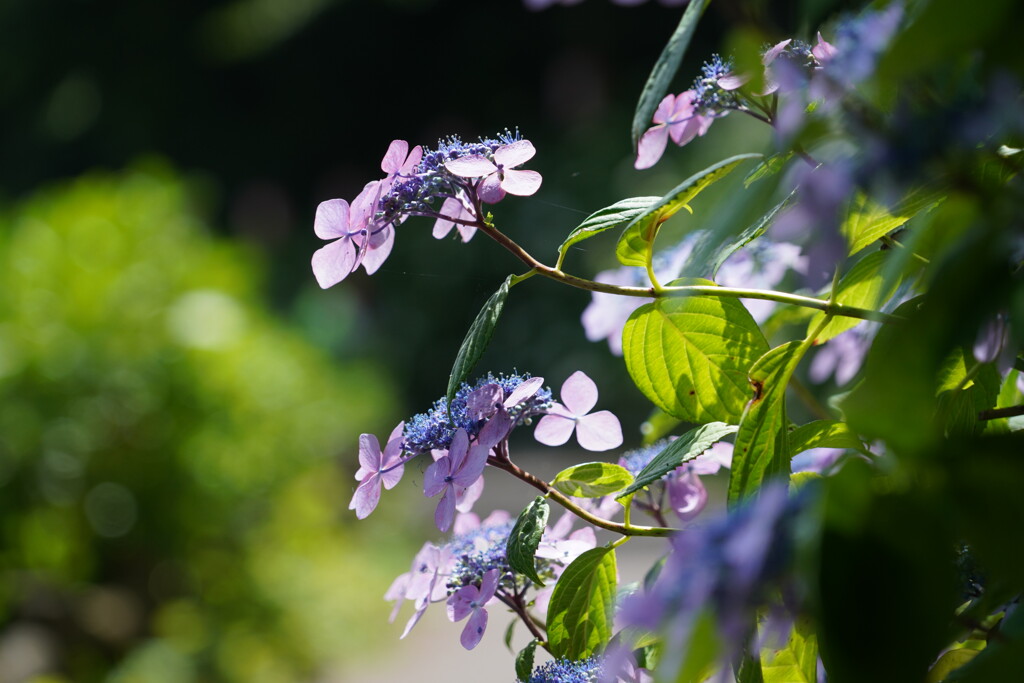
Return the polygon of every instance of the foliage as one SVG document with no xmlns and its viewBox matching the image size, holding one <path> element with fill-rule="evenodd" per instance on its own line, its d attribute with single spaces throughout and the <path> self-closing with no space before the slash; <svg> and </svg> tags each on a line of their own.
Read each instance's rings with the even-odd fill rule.
<svg viewBox="0 0 1024 683">
<path fill-rule="evenodd" d="M 371 631 L 347 629 L 344 622 L 363 619 L 386 586 L 371 567 L 396 549 L 386 544 L 366 548 L 358 531 L 337 521 L 337 507 L 350 487 L 331 456 L 351 449 L 358 425 L 378 421 L 393 399 L 382 372 L 352 363 L 339 368 L 261 306 L 260 274 L 249 251 L 209 237 L 205 220 L 195 207 L 196 189 L 159 164 L 150 164 L 120 175 L 94 174 L 45 191 L 6 211 L 0 220 L 0 350 L 0 577 L 0 619 L 7 633 L 33 633 L 49 645 L 68 680 L 236 680 L 293 680 L 311 676 L 372 643 Z"/>
</svg>

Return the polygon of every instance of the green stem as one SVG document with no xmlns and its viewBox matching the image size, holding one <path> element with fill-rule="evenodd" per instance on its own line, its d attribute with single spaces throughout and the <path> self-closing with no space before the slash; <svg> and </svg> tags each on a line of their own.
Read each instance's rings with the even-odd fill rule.
<svg viewBox="0 0 1024 683">
<path fill-rule="evenodd" d="M 709 296 L 763 300 L 819 310 L 830 316 L 849 317 L 886 323 L 901 322 L 901 317 L 874 310 L 860 308 L 820 299 L 770 290 L 730 287 L 721 287 L 714 285 L 669 286 L 658 289 L 654 287 L 630 287 L 598 282 L 574 276 L 539 262 L 516 242 L 496 229 L 493 225 L 480 221 L 474 225 L 497 242 L 529 267 L 534 272 L 548 278 L 583 290 L 644 298 L 656 298 L 676 296 Z"/>
<path fill-rule="evenodd" d="M 666 537 L 678 531 L 677 529 L 662 527 L 628 526 L 624 524 L 615 523 L 592 514 L 576 504 L 567 496 L 534 475 L 520 468 L 511 462 L 492 457 L 488 459 L 488 464 L 506 471 L 523 481 L 533 486 L 577 516 L 595 526 L 627 536 L 637 536 Z"/>
</svg>

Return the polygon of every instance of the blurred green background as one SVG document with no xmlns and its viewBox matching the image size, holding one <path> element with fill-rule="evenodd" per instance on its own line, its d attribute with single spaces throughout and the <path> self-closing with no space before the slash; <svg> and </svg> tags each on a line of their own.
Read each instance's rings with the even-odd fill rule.
<svg viewBox="0 0 1024 683">
<path fill-rule="evenodd" d="M 380 159 L 393 137 L 427 145 L 452 132 L 469 139 L 517 126 L 536 144 L 544 186 L 534 199 L 497 206 L 498 224 L 541 258 L 551 258 L 565 234 L 590 212 L 625 196 L 662 193 L 687 174 L 734 152 L 758 151 L 767 143 L 763 132 L 734 116 L 714 126 L 706 144 L 669 153 L 655 171 L 634 172 L 627 131 L 641 85 L 682 10 L 653 3 L 626 9 L 601 0 L 531 14 L 520 3 L 424 0 L 149 0 L 4 0 L 0 5 L 0 523 L 0 681 L 250 681 L 335 680 L 347 663 L 393 645 L 381 595 L 426 537 L 430 506 L 407 480 L 363 525 L 348 511 L 358 433 L 380 434 L 442 394 L 459 341 L 482 302 L 518 263 L 480 236 L 468 245 L 431 240 L 425 220 L 403 226 L 389 262 L 371 279 L 360 273 L 328 292 L 318 290 L 309 270 L 309 256 L 320 245 L 310 226 L 319 200 L 353 196 L 378 173 Z M 555 385 L 582 368 L 603 386 L 603 405 L 620 411 L 631 446 L 647 407 L 605 345 L 586 343 L 578 318 L 589 298 L 544 282 L 530 282 L 529 297 L 513 296 L 481 371 L 529 370 Z M 685 89 L 705 55 L 720 45 L 725 22 L 755 22 L 767 40 L 806 27 L 836 2 L 719 2 L 703 23 L 677 89 Z M 594 240 L 571 255 L 568 267 L 588 276 L 611 265 L 608 244 Z"/>
</svg>

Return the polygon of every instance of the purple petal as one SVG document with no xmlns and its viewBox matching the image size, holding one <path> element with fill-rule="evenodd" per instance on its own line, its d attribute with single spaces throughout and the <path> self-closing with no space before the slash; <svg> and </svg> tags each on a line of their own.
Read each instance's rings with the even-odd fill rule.
<svg viewBox="0 0 1024 683">
<path fill-rule="evenodd" d="M 416 145 L 411 151 L 399 171 L 402 175 L 407 175 L 411 174 L 422 159 L 423 149 L 420 145 Z"/>
<path fill-rule="evenodd" d="M 311 263 L 313 272 L 320 287 L 326 289 L 340 282 L 352 272 L 356 263 L 356 250 L 350 239 L 340 238 L 313 253 Z"/>
<path fill-rule="evenodd" d="M 490 448 L 477 445 L 470 448 L 467 456 L 459 469 L 452 474 L 452 479 L 455 484 L 462 487 L 468 487 L 472 485 L 481 477 L 486 464 L 487 459 Z"/>
<path fill-rule="evenodd" d="M 464 513 L 457 516 L 453 528 L 453 535 L 461 535 L 469 531 L 475 530 L 481 526 L 480 518 L 475 514 L 471 513 Z"/>
<path fill-rule="evenodd" d="M 382 455 L 377 437 L 372 434 L 362 434 L 359 438 L 359 460 L 362 469 L 372 472 L 376 472 L 380 470 L 382 462 Z"/>
<path fill-rule="evenodd" d="M 548 446 L 559 446 L 567 442 L 576 426 L 576 422 L 573 419 L 554 414 L 547 414 L 539 420 L 534 432 L 534 436 L 537 441 Z"/>
<path fill-rule="evenodd" d="M 776 44 L 766 51 L 762 57 L 762 64 L 765 66 L 771 64 L 793 39 L 787 39 Z"/>
<path fill-rule="evenodd" d="M 487 610 L 481 607 L 475 610 L 464 628 L 459 641 L 466 650 L 471 650 L 477 646 L 481 640 L 487 626 L 488 616 Z"/>
<path fill-rule="evenodd" d="M 455 224 L 444 217 L 458 218 L 463 210 L 463 206 L 459 199 L 452 197 L 448 197 L 442 205 L 439 211 L 442 217 L 437 219 L 434 225 L 432 234 L 435 238 L 440 239 L 446 236 Z"/>
<path fill-rule="evenodd" d="M 449 620 L 453 622 L 458 622 L 470 615 L 473 610 L 472 603 L 476 601 L 479 595 L 479 588 L 472 585 L 468 585 L 460 588 L 453 593 L 449 598 L 447 602 L 447 612 Z"/>
<path fill-rule="evenodd" d="M 408 142 L 404 140 L 396 140 L 391 142 L 387 151 L 381 163 L 381 170 L 388 174 L 392 174 L 399 171 L 408 153 Z"/>
<path fill-rule="evenodd" d="M 414 613 L 407 622 L 402 634 L 401 634 L 400 639 L 404 639 L 418 622 L 424 613 L 429 603 L 424 601 L 421 605 L 419 605 Z"/>
<path fill-rule="evenodd" d="M 501 146 L 495 150 L 494 155 L 495 162 L 506 169 L 508 169 L 518 166 L 532 158 L 536 154 L 536 150 L 530 141 L 526 140 L 520 140 L 510 144 Z"/>
<path fill-rule="evenodd" d="M 501 186 L 501 181 L 496 172 L 484 178 L 479 187 L 478 194 L 481 200 L 486 203 L 495 204 L 501 201 L 505 195 L 505 191 Z"/>
<path fill-rule="evenodd" d="M 596 404 L 598 397 L 598 389 L 592 379 L 581 371 L 576 371 L 566 379 L 561 388 L 561 401 L 569 411 L 578 416 L 586 415 Z"/>
<path fill-rule="evenodd" d="M 505 170 L 504 177 L 500 184 L 501 188 L 510 194 L 518 196 L 529 196 L 534 194 L 540 187 L 542 182 L 542 178 L 541 174 L 535 171 L 527 170 Z"/>
<path fill-rule="evenodd" d="M 490 569 L 483 575 L 481 584 L 479 597 L 477 598 L 477 602 L 482 605 L 485 604 L 494 597 L 498 584 L 501 572 L 497 569 Z"/>
<path fill-rule="evenodd" d="M 380 477 L 385 488 L 389 490 L 393 489 L 400 481 L 404 473 L 404 465 L 399 465 L 386 470 L 388 471 L 381 472 Z"/>
<path fill-rule="evenodd" d="M 455 495 L 451 486 L 447 486 L 444 494 L 439 502 L 434 514 L 435 524 L 440 531 L 445 532 L 451 526 L 455 513 Z"/>
<path fill-rule="evenodd" d="M 668 127 L 664 124 L 658 124 L 644 133 L 638 144 L 637 158 L 634 164 L 635 169 L 641 170 L 649 168 L 656 164 L 663 154 L 668 142 Z"/>
<path fill-rule="evenodd" d="M 379 246 L 365 249 L 362 264 L 367 273 L 371 275 L 376 272 L 388 257 L 393 247 L 395 231 L 389 225 L 382 230 L 383 237 Z"/>
<path fill-rule="evenodd" d="M 433 497 L 437 495 L 446 488 L 446 479 L 450 473 L 452 462 L 450 457 L 444 456 L 428 466 L 424 474 L 424 494 L 428 497 Z"/>
<path fill-rule="evenodd" d="M 483 427 L 480 431 L 477 438 L 477 443 L 484 451 L 488 451 L 507 438 L 513 427 L 511 419 L 507 412 L 502 406 Z"/>
<path fill-rule="evenodd" d="M 364 229 L 372 218 L 376 208 L 382 189 L 379 181 L 371 181 L 365 185 L 363 190 L 353 201 L 349 210 L 349 232 Z"/>
<path fill-rule="evenodd" d="M 724 90 L 729 91 L 734 90 L 740 87 L 750 80 L 750 77 L 745 75 L 730 74 L 718 79 L 717 85 Z"/>
<path fill-rule="evenodd" d="M 666 486 L 671 507 L 680 520 L 688 521 L 696 517 L 706 506 L 708 495 L 705 488 L 697 475 L 690 471 L 685 471 L 678 476 L 670 480 Z"/>
<path fill-rule="evenodd" d="M 332 199 L 320 203 L 317 209 L 314 224 L 315 234 L 322 239 L 329 240 L 340 236 L 347 235 L 349 223 L 349 203 L 342 199 Z"/>
<path fill-rule="evenodd" d="M 817 43 L 811 51 L 814 58 L 818 60 L 819 63 L 825 63 L 837 54 L 837 50 L 835 46 L 825 41 L 819 31 L 817 35 Z"/>
<path fill-rule="evenodd" d="M 512 408 L 516 406 L 520 403 L 533 396 L 537 393 L 543 384 L 544 377 L 533 377 L 520 383 L 516 388 L 504 401 L 505 408 Z"/>
<path fill-rule="evenodd" d="M 366 481 L 357 488 L 349 505 L 349 509 L 354 509 L 359 520 L 364 519 L 372 513 L 379 501 L 381 493 L 380 482 L 379 476 L 371 475 Z"/>
<path fill-rule="evenodd" d="M 621 446 L 623 442 L 621 426 L 617 417 L 607 410 L 579 417 L 576 426 L 576 436 L 581 447 L 591 451 L 600 451 L 609 450 Z"/>
<path fill-rule="evenodd" d="M 469 439 L 465 429 L 459 428 L 453 436 L 449 447 L 448 456 L 451 461 L 451 472 L 448 474 L 454 474 L 460 470 L 463 466 L 469 449 Z"/>
<path fill-rule="evenodd" d="M 470 393 L 466 400 L 466 408 L 468 416 L 474 420 L 487 419 L 497 411 L 497 406 L 503 401 L 503 391 L 500 385 L 496 383 L 488 383 Z"/>
<path fill-rule="evenodd" d="M 461 177 L 473 178 L 486 176 L 498 170 L 494 163 L 485 157 L 480 155 L 470 155 L 446 162 L 445 167 L 452 173 Z"/>
</svg>

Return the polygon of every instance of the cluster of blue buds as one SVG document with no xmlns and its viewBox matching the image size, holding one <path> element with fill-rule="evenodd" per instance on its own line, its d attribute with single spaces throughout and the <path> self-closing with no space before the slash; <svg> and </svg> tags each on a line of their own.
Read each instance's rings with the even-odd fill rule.
<svg viewBox="0 0 1024 683">
<path fill-rule="evenodd" d="M 536 668 L 527 682 L 517 681 L 517 683 L 597 683 L 603 679 L 603 668 L 601 660 L 595 657 L 582 660 L 575 660 L 561 659 L 550 661 Z"/>
<path fill-rule="evenodd" d="M 485 573 L 493 569 L 498 569 L 501 576 L 499 586 L 515 592 L 513 573 L 506 556 L 506 548 L 515 520 L 510 520 L 495 524 L 484 524 L 476 528 L 455 536 L 449 544 L 454 562 L 447 585 L 450 594 L 463 586 L 480 584 Z"/>
</svg>

